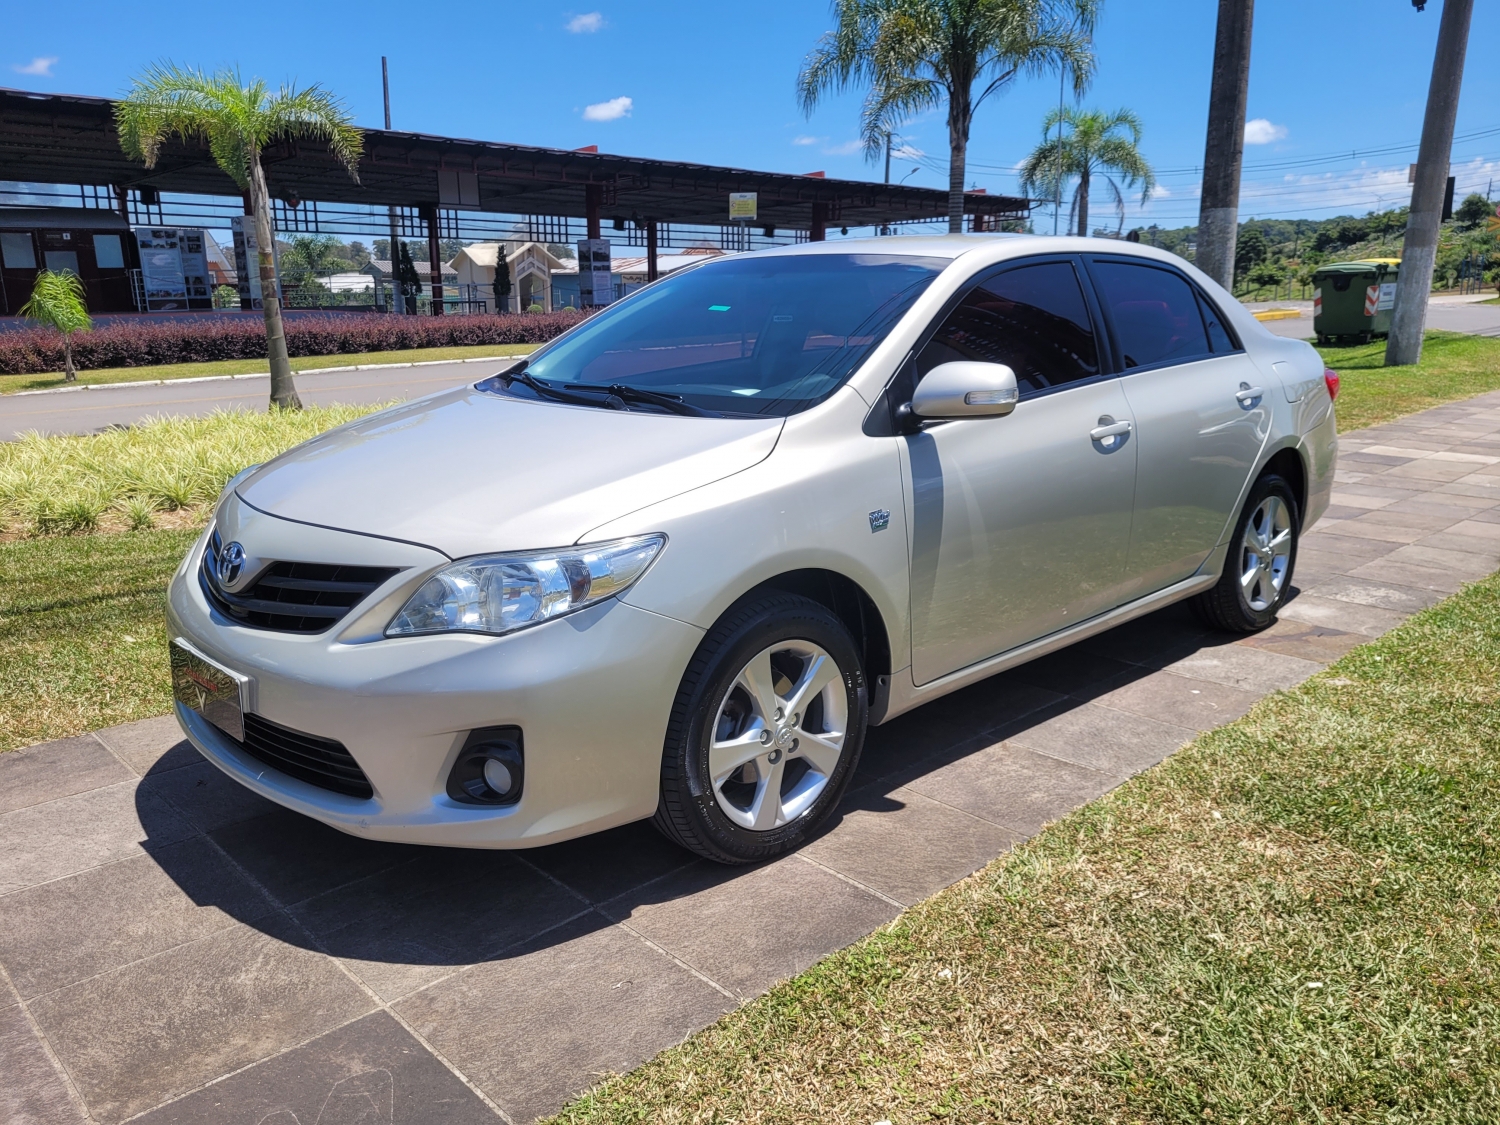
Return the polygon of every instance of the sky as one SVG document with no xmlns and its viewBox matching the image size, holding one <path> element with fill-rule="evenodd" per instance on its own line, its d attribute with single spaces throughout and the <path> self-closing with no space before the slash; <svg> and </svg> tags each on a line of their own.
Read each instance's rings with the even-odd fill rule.
<svg viewBox="0 0 1500 1125">
<path fill-rule="evenodd" d="M 383 1 L 270 7 L 268 28 L 235 6 L 162 0 L 145 20 L 129 5 L 76 0 L 70 4 L 16 6 L 6 18 L 0 85 L 39 91 L 119 96 L 143 67 L 158 60 L 211 69 L 227 65 L 274 83 L 321 84 L 342 97 L 360 125 L 382 125 L 380 56 L 390 57 L 393 127 L 428 133 L 565 148 L 599 145 L 600 151 L 797 173 L 821 170 L 831 177 L 880 180 L 885 168 L 864 159 L 856 142 L 860 91 L 829 98 L 808 118 L 798 107 L 794 81 L 804 58 L 833 21 L 821 0 L 760 0 L 756 5 L 593 0 L 577 5 L 500 2 L 425 10 Z M 1410 0 L 1262 0 L 1255 13 L 1241 218 L 1320 218 L 1407 203 L 1407 166 L 1416 156 L 1442 0 L 1417 13 Z M 1125 222 L 1173 227 L 1195 223 L 1217 4 L 1209 0 L 1104 0 L 1096 41 L 1098 73 L 1078 104 L 1090 109 L 1132 108 L 1144 123 L 1142 150 L 1159 175 L 1160 191 L 1144 206 L 1133 197 Z M 1459 197 L 1500 179 L 1500 72 L 1488 47 L 1500 41 L 1500 3 L 1476 3 L 1453 157 Z M 1057 76 L 1020 79 L 979 108 L 969 148 L 970 184 L 994 192 L 1016 191 L 1015 168 L 1041 139 L 1041 118 L 1059 99 Z M 946 185 L 947 132 L 941 111 L 905 123 L 891 178 L 934 187 Z M 1097 193 L 1091 206 L 1097 221 L 1109 216 L 1105 198 Z M 1036 211 L 1037 230 L 1051 229 L 1051 208 Z"/>
</svg>

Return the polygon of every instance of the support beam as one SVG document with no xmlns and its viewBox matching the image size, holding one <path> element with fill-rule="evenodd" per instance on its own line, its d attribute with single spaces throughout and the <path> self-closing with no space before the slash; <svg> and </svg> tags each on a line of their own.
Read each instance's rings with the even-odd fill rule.
<svg viewBox="0 0 1500 1125">
<path fill-rule="evenodd" d="M 585 185 L 586 197 L 585 202 L 586 216 L 586 237 L 590 239 L 601 239 L 600 212 L 602 202 L 603 190 L 602 185 L 590 183 Z"/>
<path fill-rule="evenodd" d="M 254 310 L 253 299 L 250 295 L 250 288 L 247 280 L 241 290 L 241 311 L 249 312 Z M 243 213 L 248 217 L 253 217 L 254 211 L 249 191 L 241 192 Z M 256 269 L 256 265 L 247 253 L 247 269 L 252 270 Z"/>
<path fill-rule="evenodd" d="M 810 230 L 810 241 L 819 242 L 826 240 L 826 230 L 828 211 L 828 205 L 824 202 L 813 202 L 812 207 L 812 218 Z"/>
<path fill-rule="evenodd" d="M 130 217 L 128 203 L 128 188 L 121 185 L 116 185 L 113 189 L 117 203 L 117 210 L 121 217 L 128 225 L 130 221 Z"/>
<path fill-rule="evenodd" d="M 424 218 L 427 226 L 431 293 L 431 316 L 443 316 L 443 298 L 441 244 L 439 234 L 438 209 L 436 204 L 424 207 Z"/>
<path fill-rule="evenodd" d="M 1426 314 L 1438 245 L 1473 4 L 1471 0 L 1444 0 L 1417 164 L 1416 178 L 1402 252 L 1402 260 L 1385 359 L 1387 366 L 1416 364 L 1421 357 Z"/>
<path fill-rule="evenodd" d="M 1228 290 L 1233 284 L 1245 118 L 1246 114 L 1254 0 L 1219 0 L 1195 265 Z"/>
<path fill-rule="evenodd" d="M 658 226 L 656 220 L 646 220 L 647 242 L 647 283 L 652 282 L 658 279 Z"/>
</svg>

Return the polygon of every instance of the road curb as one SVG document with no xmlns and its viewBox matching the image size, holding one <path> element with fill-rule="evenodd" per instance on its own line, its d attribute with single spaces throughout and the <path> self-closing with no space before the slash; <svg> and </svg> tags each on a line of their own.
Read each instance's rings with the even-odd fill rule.
<svg viewBox="0 0 1500 1125">
<path fill-rule="evenodd" d="M 0 394 L 0 401 L 18 397 L 153 386 L 182 385 L 206 382 L 263 379 L 271 377 L 269 371 L 237 374 L 77 385 L 71 387 L 49 388 Z M 455 360 L 414 361 L 398 363 L 349 365 L 294 371 L 295 376 L 356 371 L 394 369 L 467 363 L 490 363 L 519 357 L 513 355 L 480 357 Z"/>
</svg>

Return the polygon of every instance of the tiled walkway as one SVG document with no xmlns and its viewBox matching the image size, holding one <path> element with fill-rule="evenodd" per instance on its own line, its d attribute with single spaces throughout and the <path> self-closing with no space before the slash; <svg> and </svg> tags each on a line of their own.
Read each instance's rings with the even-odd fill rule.
<svg viewBox="0 0 1500 1125">
<path fill-rule="evenodd" d="M 369 1122 L 525 1121 L 554 1110 L 604 1072 L 625 1070 L 984 864 L 1049 821 L 1156 762 L 1197 733 L 1237 717 L 1265 693 L 1297 683 L 1343 652 L 1500 565 L 1500 394 L 1440 408 L 1344 439 L 1335 507 L 1305 542 L 1295 579 L 1300 591 L 1273 629 L 1239 641 L 1203 633 L 1176 607 L 979 685 L 875 730 L 841 821 L 796 857 L 738 872 L 691 860 L 642 825 L 527 853 L 445 851 L 361 842 L 279 809 L 236 786 L 179 740 L 171 720 L 151 720 L 0 756 L 0 1121 L 54 1124 L 80 1120 L 306 1125 Z"/>
</svg>

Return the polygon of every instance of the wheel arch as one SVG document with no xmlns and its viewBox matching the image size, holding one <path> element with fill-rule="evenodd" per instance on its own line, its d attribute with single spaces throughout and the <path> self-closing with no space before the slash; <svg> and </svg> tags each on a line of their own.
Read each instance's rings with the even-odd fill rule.
<svg viewBox="0 0 1500 1125">
<path fill-rule="evenodd" d="M 858 582 L 836 571 L 822 568 L 805 568 L 783 572 L 764 580 L 744 593 L 737 603 L 771 591 L 800 595 L 816 602 L 830 611 L 847 627 L 859 647 L 864 666 L 872 725 L 883 715 L 892 667 L 892 657 L 889 631 L 877 604 Z"/>
<path fill-rule="evenodd" d="M 1308 507 L 1309 476 L 1302 452 L 1295 445 L 1289 444 L 1277 450 L 1267 459 L 1258 476 L 1273 472 L 1285 478 L 1291 487 L 1296 501 L 1299 526 L 1305 520 Z"/>
</svg>

